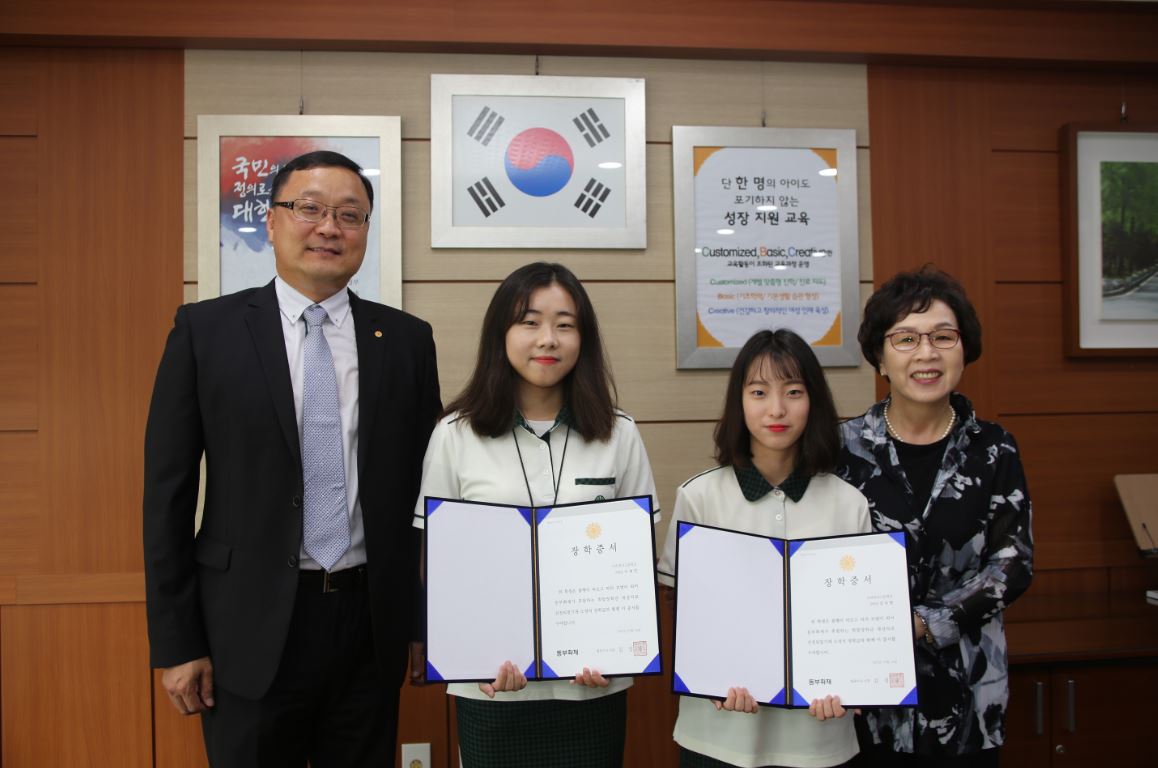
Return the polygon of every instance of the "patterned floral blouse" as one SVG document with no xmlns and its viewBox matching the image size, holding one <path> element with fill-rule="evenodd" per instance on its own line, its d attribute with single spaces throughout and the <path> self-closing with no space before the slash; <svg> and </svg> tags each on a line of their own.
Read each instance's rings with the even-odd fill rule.
<svg viewBox="0 0 1158 768">
<path fill-rule="evenodd" d="M 894 751 L 934 755 L 968 754 L 1002 745 L 1005 735 L 1005 714 L 1008 697 L 1008 663 L 1002 611 L 1028 588 L 1032 574 L 1031 504 L 1015 439 L 997 424 L 977 420 L 970 401 L 956 392 L 950 399 L 959 419 L 949 438 L 928 502 L 920 509 L 900 463 L 893 440 L 887 435 L 883 412 L 887 399 L 872 406 L 865 415 L 842 424 L 843 451 L 837 473 L 867 497 L 874 530 L 907 532 L 910 589 L 913 606 L 926 622 L 934 643 L 921 640 L 917 644 L 918 708 L 865 710 L 865 718 L 875 742 L 890 745 Z"/>
</svg>

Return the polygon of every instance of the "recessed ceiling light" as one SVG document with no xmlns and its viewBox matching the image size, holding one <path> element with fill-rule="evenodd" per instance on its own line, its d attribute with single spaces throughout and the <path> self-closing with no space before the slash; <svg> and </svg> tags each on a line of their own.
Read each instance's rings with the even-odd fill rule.
<svg viewBox="0 0 1158 768">
<path fill-rule="evenodd" d="M 838 175 L 838 170 L 834 168 L 826 168 L 819 171 L 819 175 L 829 177 Z"/>
<path fill-rule="evenodd" d="M 619 162 L 611 161 L 606 161 L 598 164 L 599 169 L 616 169 L 621 168 L 623 164 Z"/>
<path fill-rule="evenodd" d="M 735 231 L 732 229 L 728 229 L 719 229 L 715 232 L 720 235 L 732 235 Z"/>
</svg>

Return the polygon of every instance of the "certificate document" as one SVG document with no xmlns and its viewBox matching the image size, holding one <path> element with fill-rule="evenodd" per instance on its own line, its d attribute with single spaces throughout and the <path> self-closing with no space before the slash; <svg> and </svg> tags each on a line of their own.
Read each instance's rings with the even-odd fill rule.
<svg viewBox="0 0 1158 768">
<path fill-rule="evenodd" d="M 511 660 L 532 680 L 569 679 L 586 667 L 608 676 L 661 673 L 654 565 L 654 529 L 650 496 L 537 508 L 426 498 L 426 503 L 427 680 L 439 681 L 490 681 L 504 661 Z"/>
<path fill-rule="evenodd" d="M 784 540 L 681 522 L 677 533 L 674 692 L 723 699 L 729 687 L 746 687 L 762 705 L 807 708 L 812 699 L 838 694 L 844 706 L 917 706 L 914 648 L 904 537 L 901 533 L 860 534 L 801 540 Z"/>
</svg>

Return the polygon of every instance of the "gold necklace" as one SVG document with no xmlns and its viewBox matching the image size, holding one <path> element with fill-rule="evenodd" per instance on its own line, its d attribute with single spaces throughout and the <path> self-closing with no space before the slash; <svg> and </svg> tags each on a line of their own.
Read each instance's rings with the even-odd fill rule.
<svg viewBox="0 0 1158 768">
<path fill-rule="evenodd" d="M 955 423 L 956 419 L 956 414 L 954 409 L 950 405 L 949 409 L 950 413 L 950 418 L 942 433 L 934 442 L 939 442 L 947 437 Z M 891 401 L 886 403 L 883 412 L 888 432 L 894 437 L 899 440 L 904 441 L 889 419 L 888 412 Z"/>
</svg>

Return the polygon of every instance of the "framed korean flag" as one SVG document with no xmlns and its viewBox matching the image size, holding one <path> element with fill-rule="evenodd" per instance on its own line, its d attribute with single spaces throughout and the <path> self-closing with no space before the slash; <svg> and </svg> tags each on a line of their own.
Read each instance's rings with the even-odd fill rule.
<svg viewBox="0 0 1158 768">
<path fill-rule="evenodd" d="M 646 247 L 644 80 L 635 79 L 575 77 L 431 75 L 431 206 L 431 245 L 436 248 L 604 248 L 641 249 Z"/>
</svg>

